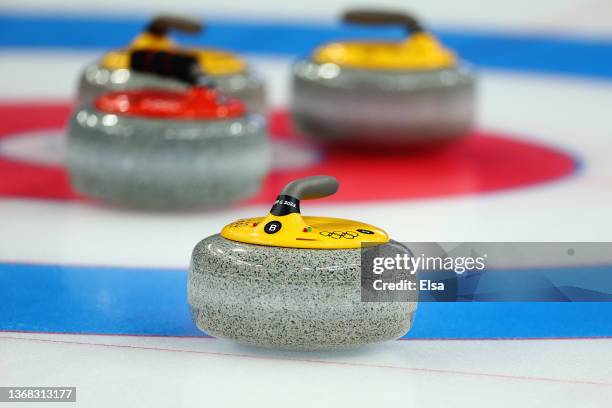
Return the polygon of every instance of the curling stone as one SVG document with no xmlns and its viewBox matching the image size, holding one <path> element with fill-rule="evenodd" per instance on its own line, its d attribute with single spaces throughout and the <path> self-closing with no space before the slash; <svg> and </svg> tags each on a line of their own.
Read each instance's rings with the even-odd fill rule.
<svg viewBox="0 0 612 408">
<path fill-rule="evenodd" d="M 258 190 L 270 164 L 270 153 L 265 130 L 265 121 L 260 115 L 248 113 L 244 104 L 204 85 L 207 81 L 198 72 L 196 61 L 188 56 L 163 53 L 163 58 L 157 58 L 160 52 L 136 51 L 131 57 L 131 72 L 150 72 L 183 81 L 189 85 L 186 91 L 158 90 L 133 90 L 109 92 L 97 98 L 93 104 L 76 111 L 70 119 L 67 148 L 67 165 L 73 187 L 81 193 L 115 205 L 153 209 L 173 209 L 218 206 L 246 198 Z M 164 60 L 163 64 L 155 65 L 156 61 Z"/>
<path fill-rule="evenodd" d="M 224 227 L 220 234 L 213 235 L 200 241 L 194 249 L 189 270 L 188 297 L 193 319 L 200 329 L 214 336 L 263 347 L 291 350 L 324 350 L 348 348 L 401 337 L 410 329 L 417 303 L 417 292 L 404 302 L 364 302 L 361 298 L 361 245 L 380 246 L 383 253 L 400 253 L 408 250 L 400 244 L 390 240 L 383 230 L 365 223 L 335 218 L 304 216 L 300 215 L 300 200 L 319 198 L 334 194 L 339 185 L 334 177 L 316 176 L 297 180 L 288 184 L 277 198 L 269 214 L 265 217 L 241 219 Z"/>
<path fill-rule="evenodd" d="M 343 15 L 346 23 L 381 25 L 401 25 L 408 29 L 408 38 L 398 42 L 351 41 L 331 43 L 316 49 L 311 58 L 298 61 L 293 67 L 293 93 L 292 108 L 295 125 L 305 134 L 321 142 L 362 144 L 376 146 L 424 145 L 454 140 L 464 135 L 471 129 L 474 119 L 475 75 L 468 65 L 461 62 L 453 52 L 445 48 L 413 18 L 407 15 L 373 11 L 352 11 Z"/>
<path fill-rule="evenodd" d="M 203 29 L 201 24 L 188 19 L 166 16 L 158 16 L 151 21 L 143 33 L 137 36 L 127 48 L 112 51 L 106 54 L 98 61 L 86 67 L 81 74 L 78 90 L 77 106 L 86 105 L 105 92 L 134 89 L 153 88 L 172 90 L 185 90 L 185 84 L 173 79 L 134 71 L 129 68 L 130 53 L 143 49 L 195 55 L 200 69 L 212 79 L 220 91 L 243 101 L 252 112 L 265 113 L 265 94 L 264 83 L 250 72 L 246 63 L 242 58 L 228 51 L 206 48 L 180 48 L 167 36 L 172 29 L 186 33 L 197 34 Z"/>
</svg>

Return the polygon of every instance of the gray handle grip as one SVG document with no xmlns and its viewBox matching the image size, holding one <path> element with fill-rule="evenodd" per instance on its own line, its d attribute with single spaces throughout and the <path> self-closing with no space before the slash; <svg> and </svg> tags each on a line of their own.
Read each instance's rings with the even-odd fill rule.
<svg viewBox="0 0 612 408">
<path fill-rule="evenodd" d="M 322 175 L 303 178 L 294 181 L 287 184 L 281 192 L 280 195 L 286 195 L 294 197 L 299 200 L 303 199 L 307 200 L 325 197 L 333 194 L 337 192 L 339 185 L 337 179 L 331 176 L 326 176 Z"/>
</svg>

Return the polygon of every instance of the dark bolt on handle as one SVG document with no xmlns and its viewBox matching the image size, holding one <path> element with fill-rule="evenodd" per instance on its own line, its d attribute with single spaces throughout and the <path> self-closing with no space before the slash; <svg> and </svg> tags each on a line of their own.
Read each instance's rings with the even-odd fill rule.
<svg viewBox="0 0 612 408">
<path fill-rule="evenodd" d="M 169 32 L 173 30 L 191 34 L 196 34 L 201 32 L 204 28 L 202 23 L 185 17 L 165 15 L 161 15 L 153 18 L 145 30 L 153 35 L 164 36 Z"/>
<path fill-rule="evenodd" d="M 201 70 L 198 62 L 195 56 L 185 53 L 177 53 L 165 51 L 151 50 L 137 50 L 130 53 L 130 68 L 135 71 L 176 79 L 191 85 L 195 85 L 210 86 L 208 79 Z"/>
<path fill-rule="evenodd" d="M 293 213 L 300 213 L 300 200 L 304 199 L 306 200 L 326 197 L 337 192 L 339 184 L 336 178 L 324 175 L 302 178 L 291 182 L 286 185 L 280 193 L 271 209 L 270 213 L 277 216 L 281 216 Z"/>
<path fill-rule="evenodd" d="M 408 14 L 396 12 L 371 10 L 349 10 L 343 16 L 343 22 L 352 24 L 371 25 L 393 25 L 404 26 L 409 33 L 422 32 L 426 30 L 416 18 Z"/>
</svg>

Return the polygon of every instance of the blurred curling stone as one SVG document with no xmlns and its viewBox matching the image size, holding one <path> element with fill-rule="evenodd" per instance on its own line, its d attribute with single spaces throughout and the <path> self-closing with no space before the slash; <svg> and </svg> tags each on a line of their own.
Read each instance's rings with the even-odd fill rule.
<svg viewBox="0 0 612 408">
<path fill-rule="evenodd" d="M 351 41 L 330 43 L 317 48 L 309 59 L 300 60 L 294 65 L 292 110 L 295 123 L 299 130 L 318 141 L 344 144 L 351 143 L 373 146 L 431 145 L 456 139 L 466 135 L 473 125 L 475 105 L 475 73 L 451 51 L 447 49 L 413 17 L 403 14 L 375 11 L 350 11 L 343 16 L 344 23 L 405 26 L 409 36 L 403 41 Z"/>
<path fill-rule="evenodd" d="M 246 198 L 258 191 L 270 165 L 271 156 L 263 116 L 249 113 L 241 101 L 226 96 L 218 90 L 208 86 L 209 80 L 198 71 L 200 67 L 196 57 L 157 51 L 139 50 L 130 53 L 129 71 L 140 77 L 149 75 L 184 83 L 183 90 L 142 89 L 107 92 L 96 99 L 94 103 L 80 109 L 72 117 L 69 125 L 67 163 L 73 187 L 84 194 L 114 204 L 139 208 L 166 209 L 217 206 Z"/>
</svg>

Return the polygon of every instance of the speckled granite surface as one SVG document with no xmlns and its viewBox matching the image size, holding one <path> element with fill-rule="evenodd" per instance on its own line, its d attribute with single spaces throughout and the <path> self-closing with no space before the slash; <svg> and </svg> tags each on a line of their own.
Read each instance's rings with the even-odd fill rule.
<svg viewBox="0 0 612 408">
<path fill-rule="evenodd" d="M 400 337 L 409 330 L 416 309 L 417 293 L 412 302 L 396 302 L 374 303 L 361 301 L 360 249 L 301 249 L 263 246 L 233 242 L 216 234 L 201 241 L 194 249 L 189 273 L 188 296 L 194 320 L 199 328 L 212 335 L 258 346 L 291 350 L 324 350 L 353 347 Z"/>
<path fill-rule="evenodd" d="M 151 88 L 171 90 L 184 90 L 189 86 L 178 80 L 125 69 L 110 70 L 91 63 L 84 69 L 81 75 L 78 88 L 77 102 L 79 106 L 85 106 L 93 102 L 95 98 L 105 92 L 122 90 Z M 247 73 L 228 76 L 209 76 L 215 86 L 221 91 L 244 102 L 247 106 L 249 111 L 262 114 L 266 112 L 266 101 L 265 86 L 263 82 L 251 73 Z"/>
<path fill-rule="evenodd" d="M 207 121 L 185 120 L 154 120 L 100 113 L 92 108 L 84 108 L 77 112 L 71 120 L 68 137 L 67 165 L 73 187 L 84 194 L 113 204 L 141 208 L 166 209 L 215 206 L 246 198 L 256 192 L 270 165 L 271 155 L 266 136 L 264 119 L 256 115 L 235 119 Z"/>
<path fill-rule="evenodd" d="M 296 126 L 306 134 L 321 141 L 347 141 L 376 145 L 387 144 L 419 144 L 452 140 L 462 136 L 471 129 L 475 113 L 475 75 L 466 65 L 455 69 L 446 69 L 430 71 L 380 71 L 343 68 L 333 64 L 320 64 L 305 59 L 295 64 L 293 70 L 293 94 L 292 109 Z"/>
</svg>

